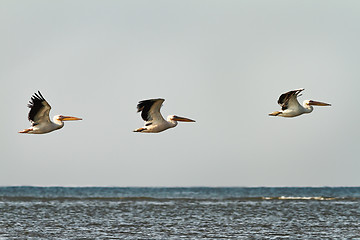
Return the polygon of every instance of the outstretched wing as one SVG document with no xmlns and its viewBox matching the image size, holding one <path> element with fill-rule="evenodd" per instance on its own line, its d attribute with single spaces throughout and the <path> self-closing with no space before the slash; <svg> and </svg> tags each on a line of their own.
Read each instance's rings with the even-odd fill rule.
<svg viewBox="0 0 360 240">
<path fill-rule="evenodd" d="M 51 107 L 41 94 L 39 90 L 38 93 L 34 93 L 29 102 L 28 106 L 30 109 L 28 116 L 28 120 L 34 125 L 36 125 L 40 123 L 41 122 L 50 122 L 49 115 L 49 114 Z"/>
<path fill-rule="evenodd" d="M 278 100 L 278 104 L 282 107 L 282 110 L 285 110 L 289 108 L 296 108 L 300 106 L 299 102 L 298 102 L 297 98 L 299 95 L 304 89 L 303 88 L 301 89 L 293 90 L 282 94 L 279 98 Z"/>
<path fill-rule="evenodd" d="M 149 122 L 165 121 L 160 112 L 160 107 L 161 109 L 162 104 L 165 100 L 160 98 L 158 99 L 152 99 L 140 101 L 137 106 L 137 112 L 141 112 L 141 116 L 144 121 Z"/>
</svg>

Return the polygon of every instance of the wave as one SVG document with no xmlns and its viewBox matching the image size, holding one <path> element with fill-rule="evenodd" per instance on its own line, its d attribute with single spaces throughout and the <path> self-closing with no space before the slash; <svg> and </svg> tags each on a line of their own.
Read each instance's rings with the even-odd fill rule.
<svg viewBox="0 0 360 240">
<path fill-rule="evenodd" d="M 98 200 L 105 201 L 210 201 L 306 201 L 313 201 L 360 200 L 360 187 L 325 187 L 319 188 L 303 187 L 302 188 L 296 187 L 278 187 L 274 188 L 268 187 L 258 187 L 254 188 L 238 187 L 183 187 L 165 188 L 159 187 L 155 188 L 147 187 L 43 187 L 20 186 L 16 187 L 0 187 L 0 201 L 72 201 L 83 200 L 94 201 Z"/>
<path fill-rule="evenodd" d="M 360 197 L 326 197 L 320 196 L 304 197 L 294 196 L 262 197 L 241 197 L 219 198 L 187 198 L 181 197 L 177 198 L 165 197 L 160 198 L 152 197 L 47 197 L 25 196 L 0 196 L 0 202 L 19 202 L 17 201 L 25 202 L 29 202 L 38 201 L 42 202 L 59 201 L 107 201 L 112 202 L 125 201 L 162 202 L 202 202 L 206 201 L 217 202 L 225 202 L 248 201 L 360 201 Z"/>
<path fill-rule="evenodd" d="M 307 197 L 289 196 L 281 196 L 279 197 L 266 197 L 263 199 L 268 200 L 317 200 L 321 201 L 328 200 L 326 201 L 335 200 L 343 200 L 345 199 L 352 200 L 355 198 L 348 198 L 324 197 L 320 196 L 316 197 Z"/>
</svg>

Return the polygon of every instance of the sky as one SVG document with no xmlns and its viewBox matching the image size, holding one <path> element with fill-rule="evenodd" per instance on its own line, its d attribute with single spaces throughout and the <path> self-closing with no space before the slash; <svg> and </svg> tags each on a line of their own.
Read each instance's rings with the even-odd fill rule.
<svg viewBox="0 0 360 240">
<path fill-rule="evenodd" d="M 71 0 L 57 1 L 35 0 L 1 0 L 0 5 L 0 107 L 1 111 L 0 138 L 0 186 L 28 185 L 41 186 L 170 186 L 250 187 L 267 186 L 360 186 L 359 138 L 360 102 L 360 1 L 304 0 L 183 0 L 179 1 L 159 0 Z M 18 131 L 29 127 L 27 104 L 32 94 L 39 90 L 52 107 L 50 116 L 61 114 L 82 117 L 83 121 L 67 122 L 61 130 L 41 135 L 19 134 Z M 135 133 L 131 131 L 144 125 L 136 109 L 138 101 L 152 98 L 165 98 L 161 112 L 165 116 L 174 114 L 194 119 L 195 123 L 179 123 L 177 127 L 157 134 Z M 306 88 L 299 101 L 309 99 L 331 103 L 332 107 L 316 107 L 312 113 L 294 118 L 269 117 L 268 113 L 279 110 L 277 100 L 281 93 L 298 88 Z"/>
</svg>

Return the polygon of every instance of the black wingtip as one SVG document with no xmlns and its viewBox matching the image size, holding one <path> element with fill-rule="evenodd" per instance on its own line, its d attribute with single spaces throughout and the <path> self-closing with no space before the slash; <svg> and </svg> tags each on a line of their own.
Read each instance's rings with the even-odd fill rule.
<svg viewBox="0 0 360 240">
<path fill-rule="evenodd" d="M 36 92 L 32 95 L 30 100 L 27 106 L 30 108 L 34 107 L 35 103 L 38 102 L 46 101 L 44 97 L 42 95 L 40 91 L 38 90 L 36 94 Z"/>
<path fill-rule="evenodd" d="M 40 97 L 44 100 L 45 100 L 40 91 L 38 89 L 38 93 Z"/>
<path fill-rule="evenodd" d="M 144 121 L 148 121 L 152 120 L 151 115 L 150 117 L 149 112 L 154 103 L 155 103 L 160 100 L 164 101 L 164 99 L 160 98 L 156 99 L 151 99 L 139 101 L 137 105 L 137 112 L 142 112 L 141 115 L 141 116 Z"/>
<path fill-rule="evenodd" d="M 34 93 L 33 98 L 36 98 L 42 101 L 46 101 L 45 100 L 40 91 L 39 92 L 39 89 L 37 93 Z"/>
</svg>

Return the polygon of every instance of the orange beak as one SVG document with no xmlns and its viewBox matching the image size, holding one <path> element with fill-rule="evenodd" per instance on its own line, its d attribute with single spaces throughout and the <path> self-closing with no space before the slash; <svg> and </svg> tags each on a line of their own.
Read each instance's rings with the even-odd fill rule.
<svg viewBox="0 0 360 240">
<path fill-rule="evenodd" d="M 82 118 L 75 117 L 69 116 L 64 116 L 60 119 L 63 121 L 69 121 L 82 120 Z"/>
<path fill-rule="evenodd" d="M 331 106 L 331 104 L 321 102 L 310 100 L 309 103 L 309 105 L 322 106 Z"/>
<path fill-rule="evenodd" d="M 182 117 L 176 116 L 175 117 L 174 115 L 173 120 L 177 121 L 188 122 L 195 122 L 195 120 L 190 119 Z"/>
</svg>

